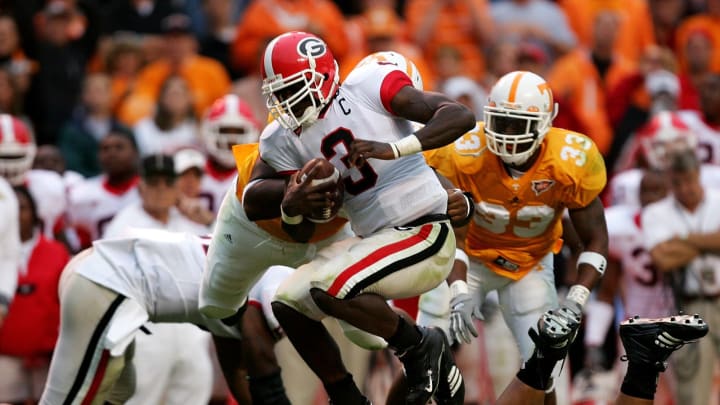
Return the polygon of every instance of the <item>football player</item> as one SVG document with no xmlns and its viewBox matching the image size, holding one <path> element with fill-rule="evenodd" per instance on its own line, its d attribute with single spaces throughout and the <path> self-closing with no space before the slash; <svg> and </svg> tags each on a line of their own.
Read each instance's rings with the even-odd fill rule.
<svg viewBox="0 0 720 405">
<path fill-rule="evenodd" d="M 238 95 L 228 94 L 217 100 L 208 108 L 201 122 L 200 134 L 208 157 L 201 183 L 199 197 L 206 200 L 208 210 L 216 214 L 225 195 L 232 185 L 236 174 L 236 165 L 232 150 L 233 145 L 238 144 L 257 143 L 260 131 L 259 124 L 255 119 L 249 106 Z"/>
<path fill-rule="evenodd" d="M 291 268 L 276 266 L 269 269 L 249 294 L 252 305 L 248 310 L 254 315 L 223 321 L 205 317 L 198 311 L 197 302 L 208 239 L 182 233 L 143 229 L 122 237 L 96 241 L 92 248 L 79 253 L 64 270 L 59 289 L 61 305 L 61 332 L 53 357 L 47 384 L 40 402 L 47 405 L 69 403 L 122 403 L 133 394 L 134 380 L 132 361 L 135 336 L 143 331 L 144 322 L 188 322 L 209 330 L 215 338 L 220 362 L 230 388 L 237 399 L 244 398 L 245 378 L 238 378 L 244 365 L 240 364 L 241 350 L 253 364 L 249 371 L 249 390 L 253 403 L 289 405 L 280 376 L 280 370 L 272 350 L 274 343 L 280 336 L 277 322 L 271 313 L 269 301 L 278 285 L 292 272 Z M 243 333 L 252 333 L 252 339 L 239 340 Z"/>
<path fill-rule="evenodd" d="M 532 72 L 514 71 L 500 78 L 492 88 L 484 112 L 484 122 L 479 122 L 474 129 L 444 148 L 426 152 L 426 159 L 431 166 L 461 189 L 470 190 L 475 202 L 475 212 L 464 237 L 458 237 L 458 246 L 468 254 L 464 265 L 456 266 L 448 280 L 451 284 L 451 333 L 457 342 L 469 342 L 477 333 L 472 320 L 473 313 L 489 291 L 498 290 L 501 313 L 514 336 L 523 360 L 527 362 L 534 348 L 526 333 L 547 310 L 562 323 L 575 324 L 574 319 L 579 319 L 590 292 L 605 270 L 608 245 L 608 239 L 603 207 L 598 197 L 607 182 L 603 159 L 594 143 L 587 136 L 551 126 L 557 111 L 550 87 L 544 79 Z M 562 304 L 558 302 L 553 269 L 553 253 L 560 251 L 562 229 L 561 218 L 566 209 L 585 250 L 579 257 L 577 278 Z M 565 328 L 568 340 L 573 340 L 578 328 Z"/>
<path fill-rule="evenodd" d="M 302 240 L 316 226 L 306 218 L 314 209 L 291 178 L 285 196 L 278 205 L 271 205 L 256 195 L 265 179 L 281 176 L 288 177 L 314 158 L 326 158 L 339 171 L 344 187 L 343 207 L 357 236 L 335 243 L 319 252 L 313 260 L 299 268 L 279 289 L 273 304 L 273 310 L 294 346 L 322 381 L 333 403 L 365 404 L 368 400 L 362 395 L 344 366 L 335 345 L 319 321 L 328 316 L 343 320 L 362 330 L 385 339 L 395 351 L 405 368 L 408 386 L 407 403 L 425 404 L 438 390 L 439 384 L 454 365 L 444 333 L 438 328 L 418 328 L 413 321 L 397 315 L 385 300 L 420 295 L 444 281 L 451 268 L 454 257 L 454 235 L 447 216 L 447 193 L 419 153 L 451 142 L 474 125 L 473 112 L 441 94 L 424 92 L 415 87 L 407 72 L 394 62 L 381 60 L 357 66 L 340 86 L 337 63 L 327 45 L 315 35 L 291 31 L 274 38 L 265 49 L 262 66 L 263 88 L 274 121 L 265 128 L 260 140 L 260 155 L 253 179 L 260 183 L 245 191 L 243 205 L 264 208 L 264 212 L 255 218 L 281 217 L 288 232 Z M 426 124 L 417 131 L 412 122 Z"/>
<path fill-rule="evenodd" d="M 53 238 L 62 230 L 62 219 L 66 209 L 66 194 L 64 182 L 61 176 L 53 171 L 31 168 L 37 152 L 37 146 L 31 129 L 21 120 L 9 114 L 0 114 L 0 175 L 13 185 L 26 184 L 36 202 L 39 216 L 41 220 L 43 232 L 46 237 Z"/>
</svg>

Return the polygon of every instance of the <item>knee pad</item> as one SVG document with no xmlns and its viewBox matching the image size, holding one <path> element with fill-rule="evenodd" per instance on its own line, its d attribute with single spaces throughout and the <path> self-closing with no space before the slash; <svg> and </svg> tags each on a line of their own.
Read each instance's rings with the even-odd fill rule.
<svg viewBox="0 0 720 405">
<path fill-rule="evenodd" d="M 285 392 L 280 371 L 269 375 L 257 377 L 248 377 L 249 389 L 253 403 L 256 404 L 279 405 L 291 405 L 291 404 Z"/>
</svg>

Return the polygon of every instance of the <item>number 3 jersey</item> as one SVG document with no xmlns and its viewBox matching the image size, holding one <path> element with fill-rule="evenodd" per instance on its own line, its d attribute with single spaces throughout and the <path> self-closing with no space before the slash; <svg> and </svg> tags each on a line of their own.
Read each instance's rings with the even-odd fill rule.
<svg viewBox="0 0 720 405">
<path fill-rule="evenodd" d="M 392 98 L 405 86 L 412 86 L 411 80 L 399 66 L 389 62 L 377 61 L 358 66 L 349 75 L 318 121 L 298 133 L 283 128 L 276 122 L 269 124 L 263 132 L 260 141 L 260 154 L 262 159 L 280 173 L 292 173 L 302 168 L 306 162 L 316 157 L 322 157 L 330 161 L 340 172 L 345 186 L 344 208 L 357 235 L 365 236 L 383 228 L 403 225 L 425 215 L 445 213 L 447 209 L 447 194 L 419 153 L 392 160 L 371 159 L 359 168 L 350 167 L 347 156 L 354 139 L 361 139 L 391 143 L 411 134 L 415 131 L 411 122 L 394 115 L 390 106 Z"/>
<path fill-rule="evenodd" d="M 483 123 L 479 122 L 476 128 L 449 145 L 437 150 L 424 152 L 428 163 L 458 187 L 473 194 L 476 204 L 476 211 L 467 231 L 465 249 L 468 254 L 486 265 L 500 275 L 516 280 L 521 278 L 536 266 L 542 258 L 550 252 L 560 251 L 562 230 L 561 217 L 565 208 L 574 209 L 587 206 L 596 198 L 606 184 L 606 172 L 603 159 L 597 148 L 590 139 L 578 133 L 558 128 L 550 128 L 540 148 L 540 155 L 529 170 L 514 178 L 499 159 L 486 148 Z"/>
</svg>

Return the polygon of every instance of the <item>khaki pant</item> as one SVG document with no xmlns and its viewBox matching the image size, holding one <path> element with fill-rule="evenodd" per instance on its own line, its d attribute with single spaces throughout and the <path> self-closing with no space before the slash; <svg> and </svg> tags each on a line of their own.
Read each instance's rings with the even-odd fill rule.
<svg viewBox="0 0 720 405">
<path fill-rule="evenodd" d="M 713 374 L 720 355 L 720 299 L 713 300 L 695 300 L 684 303 L 682 310 L 686 313 L 693 314 L 697 313 L 708 323 L 709 329 L 708 335 L 695 343 L 689 344 L 679 350 L 670 357 L 672 363 L 677 384 L 676 403 L 684 405 L 709 405 L 711 393 L 713 386 Z"/>
</svg>

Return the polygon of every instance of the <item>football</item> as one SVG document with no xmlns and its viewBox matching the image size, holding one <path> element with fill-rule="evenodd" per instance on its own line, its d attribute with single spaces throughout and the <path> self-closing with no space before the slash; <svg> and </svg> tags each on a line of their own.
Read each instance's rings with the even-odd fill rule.
<svg viewBox="0 0 720 405">
<path fill-rule="evenodd" d="M 343 189 L 339 171 L 328 160 L 321 158 L 314 158 L 305 164 L 298 175 L 297 179 L 300 183 L 305 180 L 312 170 L 316 167 L 311 183 L 312 187 L 313 186 L 329 183 L 328 190 L 337 192 L 337 198 L 335 198 L 335 205 L 332 207 L 327 207 L 315 210 L 311 215 L 305 217 L 309 220 L 316 223 L 323 223 L 331 221 L 336 215 L 342 204 L 343 194 Z"/>
</svg>

